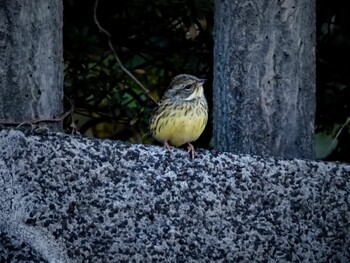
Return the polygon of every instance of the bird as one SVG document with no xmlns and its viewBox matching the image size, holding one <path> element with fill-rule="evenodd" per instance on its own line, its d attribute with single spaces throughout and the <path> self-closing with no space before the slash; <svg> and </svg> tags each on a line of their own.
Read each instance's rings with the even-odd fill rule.
<svg viewBox="0 0 350 263">
<path fill-rule="evenodd" d="M 204 130 L 208 120 L 208 107 L 204 92 L 203 85 L 207 79 L 201 79 L 191 75 L 185 74 L 181 74 L 174 77 L 166 91 L 154 111 L 150 119 L 150 132 L 156 140 L 163 143 L 165 148 L 171 151 L 171 148 L 187 144 L 188 153 L 191 153 L 192 159 L 197 155 L 193 145 L 190 143 L 197 140 Z"/>
</svg>

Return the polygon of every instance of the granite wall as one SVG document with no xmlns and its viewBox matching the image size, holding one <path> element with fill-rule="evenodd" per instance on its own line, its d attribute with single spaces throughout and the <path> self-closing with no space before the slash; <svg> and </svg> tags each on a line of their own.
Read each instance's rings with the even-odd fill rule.
<svg viewBox="0 0 350 263">
<path fill-rule="evenodd" d="M 350 262 L 350 165 L 337 163 L 267 159 L 201 150 L 196 160 L 191 160 L 184 149 L 174 149 L 172 156 L 159 146 L 132 145 L 116 141 L 92 139 L 62 134 L 46 133 L 25 133 L 13 130 L 2 130 L 0 134 L 0 262 L 222 262 Z"/>
</svg>

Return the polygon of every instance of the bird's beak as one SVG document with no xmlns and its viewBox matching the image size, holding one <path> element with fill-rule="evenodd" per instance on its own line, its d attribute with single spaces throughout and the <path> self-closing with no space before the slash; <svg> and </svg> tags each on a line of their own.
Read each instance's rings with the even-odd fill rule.
<svg viewBox="0 0 350 263">
<path fill-rule="evenodd" d="M 203 86 L 203 84 L 208 80 L 206 79 L 199 79 L 196 84 L 196 86 L 197 88 L 201 86 Z"/>
</svg>

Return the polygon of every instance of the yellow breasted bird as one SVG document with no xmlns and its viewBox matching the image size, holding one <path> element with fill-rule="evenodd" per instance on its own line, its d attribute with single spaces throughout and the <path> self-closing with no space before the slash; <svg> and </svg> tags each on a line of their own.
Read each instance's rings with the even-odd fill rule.
<svg viewBox="0 0 350 263">
<path fill-rule="evenodd" d="M 194 76 L 185 74 L 180 74 L 173 79 L 168 89 L 163 96 L 158 106 L 155 110 L 150 120 L 150 131 L 155 139 L 163 143 L 168 150 L 173 146 L 177 147 L 187 143 L 188 152 L 191 152 L 192 158 L 196 155 L 195 149 L 191 143 L 199 138 L 203 131 L 208 121 L 208 108 L 203 89 L 203 85 L 206 80 L 204 79 L 200 79 Z"/>
</svg>

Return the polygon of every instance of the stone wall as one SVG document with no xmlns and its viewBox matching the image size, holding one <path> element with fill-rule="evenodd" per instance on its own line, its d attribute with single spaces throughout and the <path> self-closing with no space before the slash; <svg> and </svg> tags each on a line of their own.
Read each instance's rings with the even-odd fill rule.
<svg viewBox="0 0 350 263">
<path fill-rule="evenodd" d="M 94 139 L 45 132 L 38 134 L 12 130 L 2 130 L 0 137 L 0 262 L 208 262 L 350 262 L 350 165 L 337 163 L 310 162 L 299 160 L 278 160 L 201 150 L 195 160 L 191 160 L 184 149 L 174 149 L 171 155 L 159 146 L 132 145 L 116 141 Z"/>
</svg>

